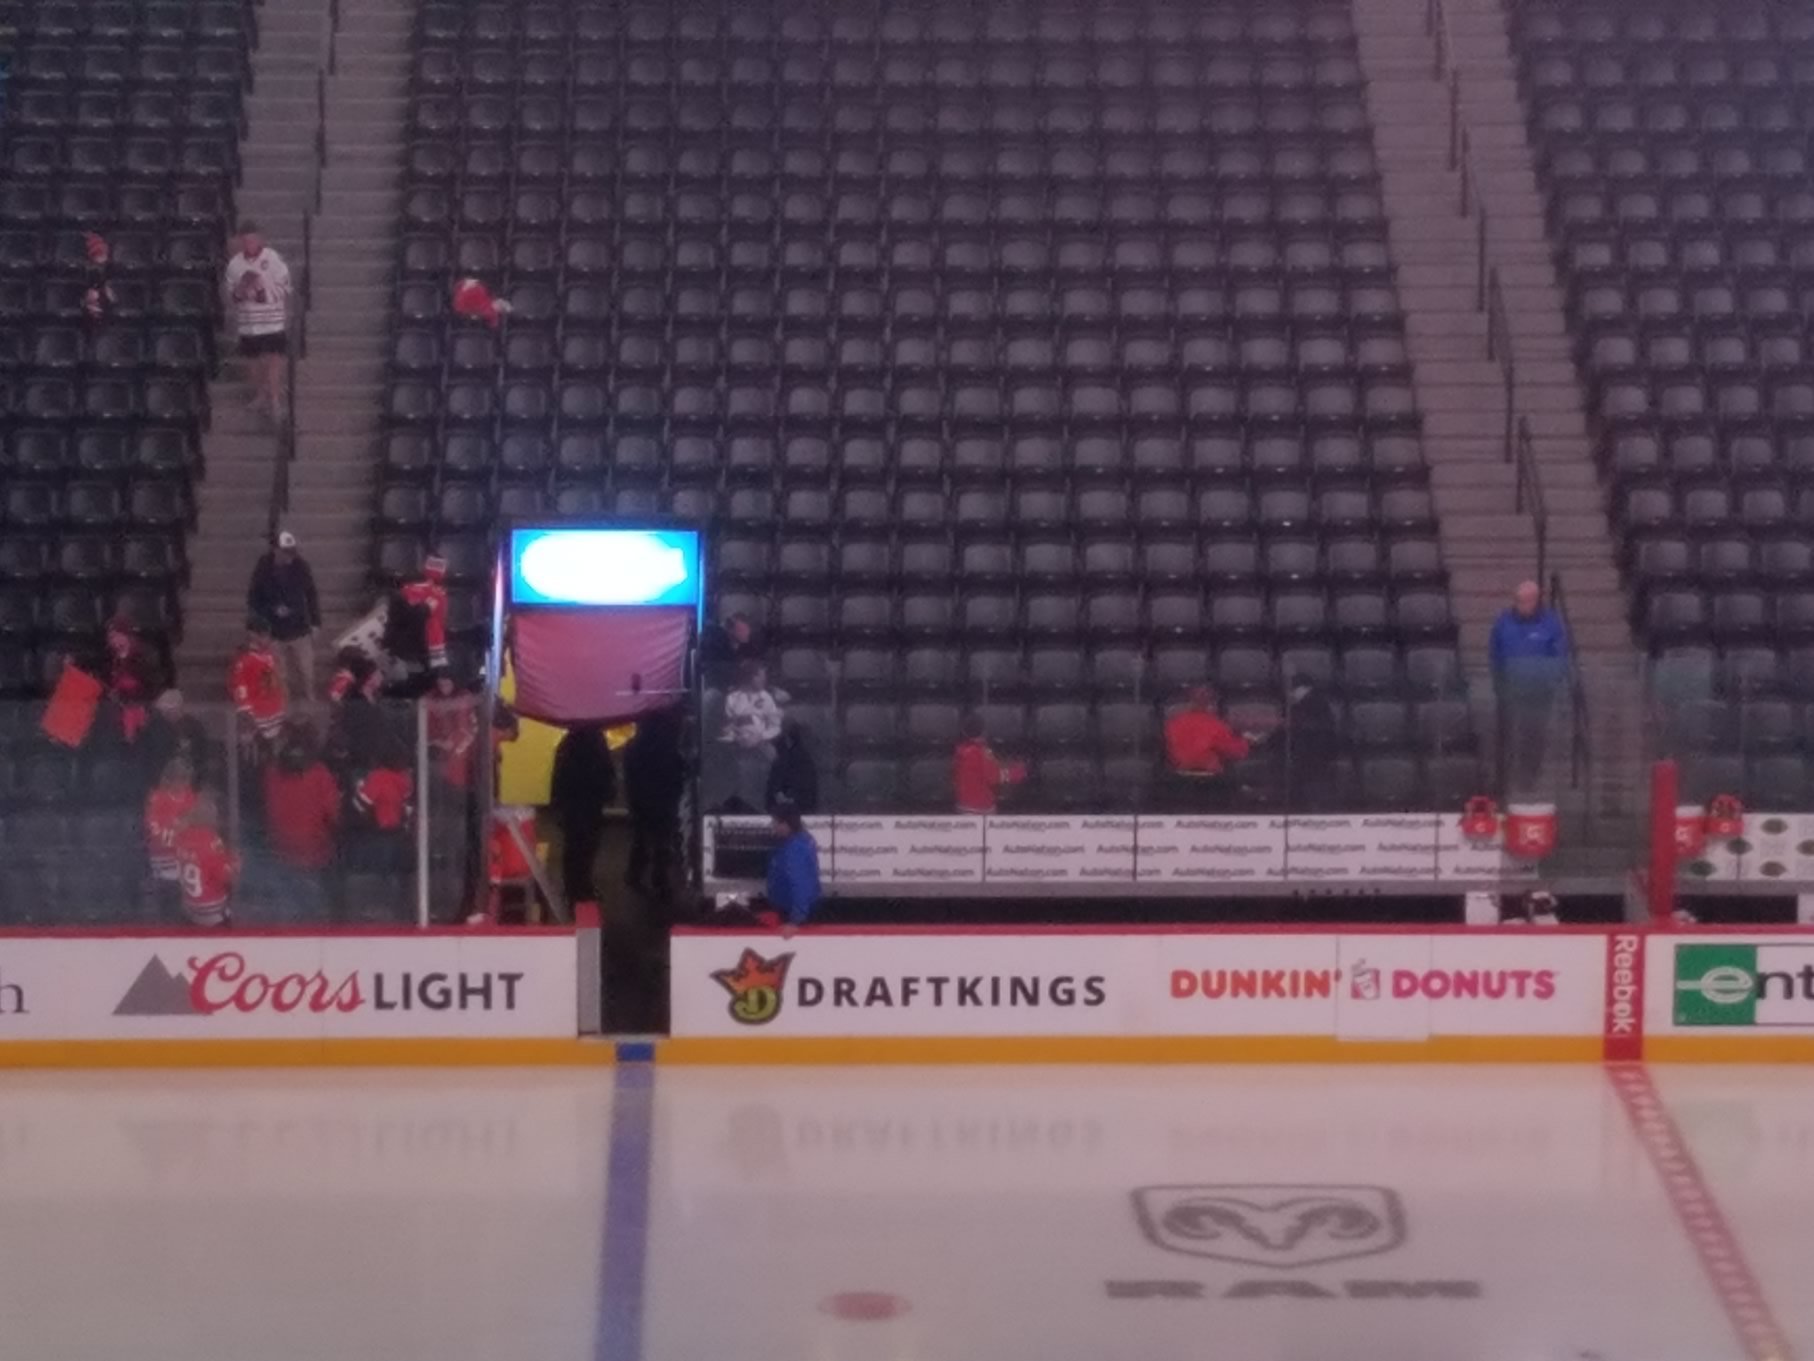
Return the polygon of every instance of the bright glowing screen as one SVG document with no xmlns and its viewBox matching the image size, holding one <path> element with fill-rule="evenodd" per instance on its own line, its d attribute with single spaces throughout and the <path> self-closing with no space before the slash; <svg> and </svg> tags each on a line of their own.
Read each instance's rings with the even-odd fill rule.
<svg viewBox="0 0 1814 1361">
<path fill-rule="evenodd" d="M 562 528 L 513 530 L 511 537 L 510 560 L 511 599 L 515 605 L 606 606 L 698 606 L 701 588 L 699 535 L 691 530 Z"/>
</svg>

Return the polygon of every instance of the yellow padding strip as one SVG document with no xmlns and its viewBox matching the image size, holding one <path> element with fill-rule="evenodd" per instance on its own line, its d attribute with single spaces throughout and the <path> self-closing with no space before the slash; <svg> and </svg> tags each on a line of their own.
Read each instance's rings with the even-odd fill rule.
<svg viewBox="0 0 1814 1361">
<path fill-rule="evenodd" d="M 1644 1042 L 1644 1059 L 1651 1062 L 1731 1063 L 1797 1063 L 1814 1062 L 1814 1034 L 1760 1034 L 1753 1029 L 1734 1035 L 1647 1035 Z"/>
<path fill-rule="evenodd" d="M 1266 1037 L 1066 1037 L 682 1038 L 660 1041 L 656 1052 L 657 1062 L 681 1064 L 883 1064 L 1183 1063 L 1478 1062 L 1598 1062 L 1603 1041 L 1597 1036 L 1448 1036 L 1408 1042 L 1339 1041 L 1331 1037 L 1270 1036 Z"/>
<path fill-rule="evenodd" d="M 483 1037 L 479 1038 L 351 1038 L 319 1039 L 20 1041 L 0 1042 L 0 1068 L 401 1066 L 609 1065 L 615 1062 L 616 1045 L 606 1040 Z"/>
</svg>

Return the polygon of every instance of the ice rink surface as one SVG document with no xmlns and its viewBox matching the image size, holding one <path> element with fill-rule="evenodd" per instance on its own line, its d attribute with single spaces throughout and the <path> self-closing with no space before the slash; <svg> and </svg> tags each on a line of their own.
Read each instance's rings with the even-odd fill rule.
<svg viewBox="0 0 1814 1361">
<path fill-rule="evenodd" d="M 1814 1355 L 1814 1070 L 1757 1068 L 1610 1071 L 1587 1067 L 650 1069 L 8 1074 L 0 1078 L 0 1357 L 18 1361 L 1140 1361 L 1744 1361 Z"/>
</svg>

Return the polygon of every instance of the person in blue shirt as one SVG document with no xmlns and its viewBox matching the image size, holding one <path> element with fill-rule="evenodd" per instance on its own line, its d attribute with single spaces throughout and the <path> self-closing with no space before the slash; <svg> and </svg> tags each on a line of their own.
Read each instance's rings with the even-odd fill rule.
<svg viewBox="0 0 1814 1361">
<path fill-rule="evenodd" d="M 790 935 L 809 918 L 823 898 L 816 841 L 804 828 L 801 814 L 797 808 L 781 804 L 772 813 L 775 830 L 782 838 L 771 854 L 767 872 L 765 896 L 769 906 L 782 917 L 784 934 Z"/>
<path fill-rule="evenodd" d="M 1570 645 L 1561 617 L 1543 603 L 1539 584 L 1528 580 L 1518 586 L 1513 605 L 1498 615 L 1489 638 L 1489 658 L 1499 709 L 1499 734 L 1509 788 L 1501 792 L 1508 798 L 1533 792 L 1543 769 L 1554 701 L 1566 678 Z"/>
</svg>

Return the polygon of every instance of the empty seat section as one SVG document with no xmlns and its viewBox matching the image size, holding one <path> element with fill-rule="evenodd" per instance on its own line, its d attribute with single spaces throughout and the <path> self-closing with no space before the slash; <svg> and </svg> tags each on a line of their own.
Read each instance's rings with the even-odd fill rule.
<svg viewBox="0 0 1814 1361">
<path fill-rule="evenodd" d="M 1807 535 L 1814 515 L 1814 365 L 1809 365 L 1809 316 L 1814 297 L 1814 192 L 1808 187 L 1807 128 L 1814 113 L 1814 25 L 1795 7 L 1677 0 L 1658 6 L 1524 0 L 1509 6 L 1516 59 L 1591 426 L 1635 617 L 1666 712 L 1684 714 L 1661 734 L 1691 766 L 1685 778 L 1697 798 L 1724 791 L 1772 807 L 1807 804 L 1808 780 L 1784 778 L 1784 762 L 1814 757 L 1780 706 L 1814 699 L 1806 674 L 1793 664 L 1810 626 Z M 1713 723 L 1707 705 L 1727 710 Z"/>
<path fill-rule="evenodd" d="M 1279 704 L 1298 669 L 1319 675 L 1345 723 L 1351 699 L 1404 706 L 1445 700 L 1417 679 L 1459 672 L 1406 660 L 1456 645 L 1438 546 L 1350 14 L 1344 0 L 1287 0 L 1260 8 L 1149 0 L 1111 12 L 1098 6 L 753 9 L 726 1 L 472 5 L 428 2 L 416 23 L 380 519 L 387 553 L 425 552 L 506 504 L 698 518 L 713 535 L 714 614 L 738 604 L 771 636 L 776 682 L 800 704 L 833 706 L 816 735 L 828 785 L 857 807 L 949 806 L 949 781 L 936 777 L 965 710 L 988 711 L 998 741 L 1034 767 L 1017 807 L 1126 801 L 1130 762 L 1151 768 L 1165 707 L 1193 682 L 1217 681 L 1230 701 Z M 1466 757 L 1465 712 L 1368 729 L 1367 756 L 1407 761 L 1416 787 L 1428 761 Z M 473 274 L 512 306 L 497 332 L 444 306 L 454 280 Z M 448 495 L 469 480 L 490 495 Z"/>
</svg>

